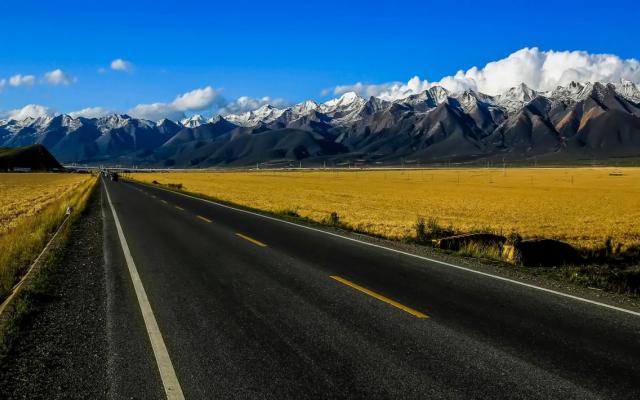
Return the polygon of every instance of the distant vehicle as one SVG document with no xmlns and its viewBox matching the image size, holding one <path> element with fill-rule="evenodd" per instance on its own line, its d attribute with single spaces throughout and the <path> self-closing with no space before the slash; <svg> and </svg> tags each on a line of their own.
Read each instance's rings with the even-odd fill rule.
<svg viewBox="0 0 640 400">
<path fill-rule="evenodd" d="M 117 182 L 119 180 L 119 176 L 118 173 L 111 173 L 110 175 L 110 179 L 115 182 Z"/>
</svg>

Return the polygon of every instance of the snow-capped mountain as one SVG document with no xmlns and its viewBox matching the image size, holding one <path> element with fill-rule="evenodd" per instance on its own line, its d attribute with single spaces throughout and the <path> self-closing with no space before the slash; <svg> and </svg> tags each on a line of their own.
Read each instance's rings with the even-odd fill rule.
<svg viewBox="0 0 640 400">
<path fill-rule="evenodd" d="M 199 126 L 205 123 L 207 123 L 206 119 L 202 116 L 198 114 L 196 114 L 190 117 L 186 118 L 185 118 L 180 121 L 181 125 L 182 125 L 189 128 L 194 128 Z"/>
<path fill-rule="evenodd" d="M 508 90 L 494 98 L 494 104 L 504 107 L 509 112 L 514 112 L 521 108 L 526 104 L 531 101 L 540 94 L 538 92 L 530 88 L 526 84 L 522 83 L 521 84 Z"/>
<path fill-rule="evenodd" d="M 593 89 L 593 83 L 589 82 L 584 83 L 578 82 L 572 82 L 566 86 L 559 86 L 555 89 L 549 93 L 544 93 L 545 97 L 549 98 L 555 101 L 575 102 L 583 100 L 588 97 Z"/>
<path fill-rule="evenodd" d="M 240 126 L 249 127 L 269 123 L 281 116 L 284 111 L 267 104 L 255 110 L 235 115 L 233 114 L 225 116 L 226 120 Z"/>
<path fill-rule="evenodd" d="M 445 88 L 439 86 L 435 86 L 420 93 L 408 96 L 398 101 L 412 107 L 417 107 L 424 111 L 435 107 L 440 104 L 448 101 L 450 94 Z"/>
<path fill-rule="evenodd" d="M 574 82 L 547 92 L 539 92 L 521 84 L 493 97 L 471 90 L 454 94 L 439 86 L 393 101 L 372 97 L 365 99 L 352 91 L 321 104 L 310 100 L 282 109 L 267 105 L 248 112 L 205 119 L 198 114 L 177 122 L 166 119 L 155 122 L 114 114 L 99 118 L 74 118 L 68 115 L 49 116 L 19 120 L 0 120 L 0 146 L 11 147 L 41 143 L 62 161 L 110 162 L 176 166 L 243 165 L 259 162 L 286 162 L 304 159 L 326 162 L 342 162 L 397 163 L 399 159 L 424 162 L 463 161 L 498 158 L 522 160 L 532 157 L 553 160 L 587 160 L 617 157 L 626 160 L 640 157 L 640 89 L 633 82 L 623 81 L 617 84 L 606 84 L 595 82 Z"/>
<path fill-rule="evenodd" d="M 299 118 L 307 115 L 318 108 L 319 106 L 315 101 L 311 100 L 307 100 L 307 101 L 297 104 L 291 107 L 290 108 L 293 118 Z"/>
<path fill-rule="evenodd" d="M 361 111 L 367 101 L 354 92 L 347 92 L 338 98 L 330 100 L 322 104 L 318 107 L 318 111 L 332 118 L 338 124 L 345 124 L 353 120 L 356 115 Z"/>
<path fill-rule="evenodd" d="M 630 81 L 622 80 L 619 84 L 615 85 L 616 91 L 628 100 L 636 103 L 640 103 L 640 90 L 636 84 Z"/>
</svg>

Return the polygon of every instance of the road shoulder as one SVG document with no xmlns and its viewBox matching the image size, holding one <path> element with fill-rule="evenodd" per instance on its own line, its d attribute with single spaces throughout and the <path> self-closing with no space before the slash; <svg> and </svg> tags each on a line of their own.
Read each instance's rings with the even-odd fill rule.
<svg viewBox="0 0 640 400">
<path fill-rule="evenodd" d="M 23 296 L 28 296 L 27 306 L 17 324 L 16 336 L 0 365 L 0 398 L 8 399 L 37 398 L 57 399 L 82 398 L 103 398 L 107 394 L 108 386 L 105 374 L 107 362 L 106 305 L 106 285 L 102 259 L 102 223 L 99 190 L 95 190 L 83 215 L 71 226 L 66 247 L 61 250 L 61 257 L 42 271 L 43 277 L 30 289 L 25 291 Z"/>
</svg>

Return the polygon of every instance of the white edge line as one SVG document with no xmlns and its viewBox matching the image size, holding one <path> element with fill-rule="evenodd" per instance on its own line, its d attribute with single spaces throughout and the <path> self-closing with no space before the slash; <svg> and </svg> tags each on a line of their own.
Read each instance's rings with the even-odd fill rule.
<svg viewBox="0 0 640 400">
<path fill-rule="evenodd" d="M 116 212 L 105 183 L 104 188 L 114 219 L 117 231 L 131 278 L 149 337 L 166 395 L 168 400 L 181 400 L 185 399 L 159 328 L 151 307 L 141 280 L 132 257 Z"/>
<path fill-rule="evenodd" d="M 460 266 L 446 262 L 391 248 L 326 231 L 319 229 L 276 218 L 266 215 L 238 208 L 203 198 L 159 187 L 154 187 L 150 187 L 202 201 L 207 202 L 222 207 L 286 224 L 340 238 L 350 241 L 404 255 L 428 261 L 472 273 L 511 283 L 564 297 L 591 304 L 626 313 L 640 317 L 640 312 L 638 312 L 588 299 L 549 289 L 504 277 Z"/>
</svg>

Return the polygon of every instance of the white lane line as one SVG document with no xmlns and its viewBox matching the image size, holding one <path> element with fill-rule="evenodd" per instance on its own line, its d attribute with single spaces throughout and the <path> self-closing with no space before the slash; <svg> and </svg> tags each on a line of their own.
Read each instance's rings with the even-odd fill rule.
<svg viewBox="0 0 640 400">
<path fill-rule="evenodd" d="M 526 287 L 548 293 L 614 310 L 640 317 L 640 312 L 638 312 L 588 299 L 549 289 L 519 281 L 496 275 L 464 267 L 438 260 L 387 247 L 380 245 L 359 240 L 334 233 L 284 220 L 254 212 L 234 207 L 214 201 L 159 187 L 154 188 L 216 205 L 225 208 L 271 220 L 309 230 L 376 248 L 383 249 L 388 251 L 431 262 L 472 273 Z"/>
<path fill-rule="evenodd" d="M 136 267 L 132 257 L 116 212 L 105 184 L 105 191 L 114 219 L 117 231 L 131 278 L 133 283 L 138 302 L 140 307 L 159 371 L 166 395 L 168 400 L 181 400 L 185 399 L 159 328 Z"/>
</svg>

